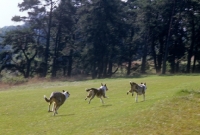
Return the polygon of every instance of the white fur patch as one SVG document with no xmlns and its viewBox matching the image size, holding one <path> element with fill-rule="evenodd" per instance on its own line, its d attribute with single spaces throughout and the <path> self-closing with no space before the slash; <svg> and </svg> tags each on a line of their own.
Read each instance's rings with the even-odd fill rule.
<svg viewBox="0 0 200 135">
<path fill-rule="evenodd" d="M 69 96 L 69 95 L 67 91 L 63 92 L 64 96 L 65 94 L 66 100 Z"/>
<path fill-rule="evenodd" d="M 107 88 L 105 87 L 107 86 L 102 85 L 104 86 L 102 86 L 99 88 L 104 90 L 105 93 Z"/>
</svg>

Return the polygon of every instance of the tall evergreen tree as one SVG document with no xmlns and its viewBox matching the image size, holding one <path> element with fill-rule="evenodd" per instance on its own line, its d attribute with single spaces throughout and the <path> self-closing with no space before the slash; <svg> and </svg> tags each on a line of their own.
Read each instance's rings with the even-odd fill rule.
<svg viewBox="0 0 200 135">
<path fill-rule="evenodd" d="M 79 13 L 81 13 L 81 18 L 79 21 L 79 29 L 82 33 L 82 37 L 85 42 L 85 48 L 86 46 L 88 52 L 86 57 L 91 65 L 91 69 L 93 78 L 99 77 L 97 78 L 106 77 L 108 74 L 110 77 L 112 71 L 113 63 L 117 63 L 119 49 L 123 35 L 123 30 L 120 29 L 122 25 L 123 19 L 119 6 L 121 2 L 120 0 L 95 0 L 90 2 L 86 1 L 85 1 L 84 5 L 80 8 Z"/>
<path fill-rule="evenodd" d="M 67 76 L 71 76 L 72 64 L 72 60 L 73 50 L 71 50 L 73 47 L 74 42 L 75 20 L 75 15 L 76 9 L 71 0 L 61 0 L 56 11 L 54 11 L 53 16 L 53 22 L 54 26 L 52 30 L 53 34 L 52 35 L 53 41 L 54 39 L 54 44 L 51 46 L 54 48 L 51 53 L 53 57 L 52 69 L 51 74 L 52 72 L 52 77 L 56 77 L 56 71 L 60 68 L 66 69 L 62 67 L 68 66 Z M 66 65 L 66 61 L 68 61 L 68 65 Z M 66 58 L 68 59 L 63 59 Z M 60 58 L 60 63 L 59 61 Z"/>
</svg>

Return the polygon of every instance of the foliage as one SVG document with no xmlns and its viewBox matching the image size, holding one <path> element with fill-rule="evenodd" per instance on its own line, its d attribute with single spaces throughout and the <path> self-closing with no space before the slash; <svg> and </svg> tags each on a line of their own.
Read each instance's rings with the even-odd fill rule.
<svg viewBox="0 0 200 135">
<path fill-rule="evenodd" d="M 143 74 L 148 72 L 148 62 L 153 62 L 153 66 L 157 74 L 175 73 L 186 72 L 184 73 L 199 72 L 200 55 L 200 37 L 200 17 L 199 13 L 200 9 L 200 2 L 197 0 L 185 0 L 181 1 L 177 0 L 129 0 L 126 2 L 119 0 L 58 0 L 37 0 L 33 1 L 27 0 L 23 0 L 18 6 L 21 11 L 28 11 L 28 16 L 16 16 L 11 19 L 14 21 L 24 21 L 24 25 L 5 33 L 4 28 L 0 31 L 0 44 L 5 45 L 10 45 L 12 49 L 11 55 L 19 57 L 23 63 L 17 62 L 8 66 L 2 61 L 1 70 L 12 67 L 12 70 L 17 70 L 24 74 L 25 78 L 36 76 L 56 78 L 56 77 L 77 75 L 90 76 L 93 78 L 104 78 L 113 76 L 121 68 L 126 69 L 125 75 L 131 75 L 134 71 L 134 61 L 142 60 L 138 70 L 138 74 Z M 181 71 L 181 63 L 186 62 L 186 68 Z M 5 60 L 5 54 L 1 53 L 1 58 Z M 19 48 L 26 43 L 26 47 L 22 49 Z M 15 60 L 13 56 L 11 61 Z"/>
<path fill-rule="evenodd" d="M 21 75 L 16 73 L 5 72 L 3 73 L 2 74 L 1 82 L 6 84 L 13 85 L 23 84 L 29 81 L 25 78 L 23 78 L 25 77 Z"/>
</svg>

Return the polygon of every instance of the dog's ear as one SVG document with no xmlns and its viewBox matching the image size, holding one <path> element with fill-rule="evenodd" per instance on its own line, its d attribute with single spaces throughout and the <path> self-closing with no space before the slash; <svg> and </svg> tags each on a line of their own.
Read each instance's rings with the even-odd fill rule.
<svg viewBox="0 0 200 135">
<path fill-rule="evenodd" d="M 146 82 L 144 84 L 146 87 Z"/>
<path fill-rule="evenodd" d="M 103 85 L 106 86 L 106 85 L 107 84 Z"/>
<path fill-rule="evenodd" d="M 62 92 L 65 92 L 65 90 L 62 90 Z"/>
</svg>

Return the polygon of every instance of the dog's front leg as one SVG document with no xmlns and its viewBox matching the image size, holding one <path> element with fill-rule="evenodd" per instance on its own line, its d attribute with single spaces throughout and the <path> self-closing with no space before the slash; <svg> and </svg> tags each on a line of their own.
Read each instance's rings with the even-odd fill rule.
<svg viewBox="0 0 200 135">
<path fill-rule="evenodd" d="M 132 93 L 132 90 L 128 90 L 130 91 L 127 91 L 127 95 L 130 93 Z"/>
<path fill-rule="evenodd" d="M 103 105 L 104 103 L 104 102 L 101 96 L 100 98 Z"/>
<path fill-rule="evenodd" d="M 132 92 L 132 97 L 134 94 L 134 92 Z"/>
</svg>

